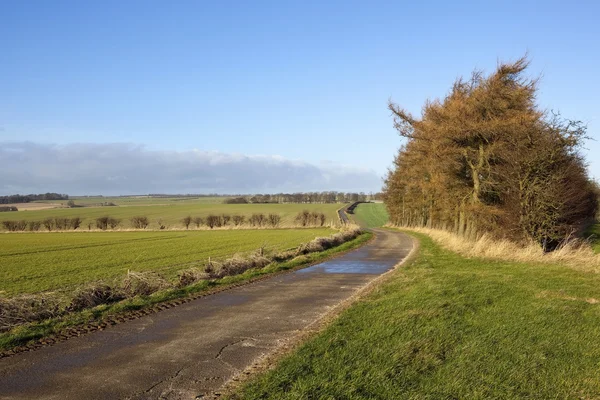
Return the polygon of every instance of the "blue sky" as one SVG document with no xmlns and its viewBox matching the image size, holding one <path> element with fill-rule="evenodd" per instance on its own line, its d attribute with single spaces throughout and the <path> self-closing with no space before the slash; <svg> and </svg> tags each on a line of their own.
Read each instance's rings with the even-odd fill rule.
<svg viewBox="0 0 600 400">
<path fill-rule="evenodd" d="M 475 68 L 491 72 L 499 61 L 514 60 L 528 51 L 531 58 L 530 76 L 542 76 L 538 103 L 544 108 L 560 110 L 565 117 L 587 121 L 590 135 L 600 141 L 600 41 L 599 6 L 592 2 L 376 2 L 290 2 L 124 1 L 82 2 L 0 1 L 0 49 L 0 142 L 19 142 L 20 152 L 33 144 L 60 160 L 78 144 L 99 145 L 126 143 L 121 157 L 162 158 L 171 151 L 187 163 L 197 153 L 255 160 L 278 160 L 277 168 L 315 167 L 325 179 L 332 179 L 331 171 L 342 168 L 349 183 L 358 170 L 364 190 L 376 190 L 400 143 L 385 103 L 391 99 L 417 114 L 426 99 L 445 96 L 455 78 L 468 75 Z M 600 178 L 600 142 L 587 143 L 591 175 Z M 0 184 L 0 192 L 52 189 L 41 178 L 29 185 Z M 274 180 L 267 186 L 257 186 L 255 191 L 293 188 L 291 184 Z M 203 190 L 199 183 L 177 186 L 170 190 Z M 312 180 L 306 183 L 305 190 L 326 188 Z M 72 182 L 63 182 L 71 191 L 88 191 Z M 0 157 L 14 157 L 14 143 Z M 119 178 L 119 165 L 109 173 Z M 361 189 L 348 184 L 337 189 Z M 51 185 L 60 189 L 60 178 Z M 252 184 L 238 190 L 254 190 Z M 245 165 L 235 164 L 242 174 Z M 38 169 L 27 173 L 41 175 Z"/>
</svg>

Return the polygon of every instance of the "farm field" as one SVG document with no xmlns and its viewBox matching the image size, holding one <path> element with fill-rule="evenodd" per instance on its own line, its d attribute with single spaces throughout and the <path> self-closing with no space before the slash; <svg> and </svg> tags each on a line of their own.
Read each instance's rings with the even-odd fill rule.
<svg viewBox="0 0 600 400">
<path fill-rule="evenodd" d="M 386 224 L 389 220 L 389 216 L 385 207 L 384 203 L 361 203 L 355 208 L 353 217 L 358 224 L 364 227 L 369 228 L 380 227 Z"/>
<path fill-rule="evenodd" d="M 204 263 L 210 258 L 217 259 L 254 251 L 264 245 L 270 251 L 289 249 L 320 236 L 328 236 L 335 231 L 325 228 L 311 229 L 229 230 L 212 231 L 142 232 L 107 232 L 21 233 L 0 235 L 0 294 L 11 295 L 67 288 L 88 282 L 122 277 L 129 271 L 157 271 L 169 278 L 174 277 L 177 271 Z"/>
<path fill-rule="evenodd" d="M 422 245 L 415 259 L 395 271 L 382 286 L 347 310 L 328 328 L 281 361 L 276 368 L 257 377 L 240 390 L 234 399 L 309 399 L 313 398 L 350 399 L 539 399 L 596 398 L 600 390 L 600 377 L 598 370 L 600 331 L 600 278 L 598 274 L 578 271 L 558 265 L 496 261 L 478 258 L 466 258 L 442 248 L 425 235 L 417 234 Z"/>
<path fill-rule="evenodd" d="M 113 203 L 119 206 L 159 205 L 188 204 L 221 204 L 227 197 L 212 196 L 192 197 L 162 197 L 140 196 L 117 196 L 113 197 L 101 196 L 85 196 L 83 197 L 71 196 L 70 199 L 74 200 L 76 204 L 85 205 L 90 205 L 104 203 Z"/>
<path fill-rule="evenodd" d="M 162 219 L 167 228 L 182 228 L 181 219 L 189 215 L 193 217 L 205 217 L 210 214 L 239 214 L 248 217 L 254 213 L 275 213 L 281 215 L 281 227 L 293 226 L 296 214 L 305 209 L 311 211 L 324 213 L 327 217 L 327 224 L 331 223 L 338 224 L 337 209 L 341 208 L 343 204 L 233 204 L 211 203 L 206 197 L 206 201 L 186 200 L 171 201 L 167 204 L 149 204 L 145 205 L 135 204 L 119 206 L 89 207 L 63 208 L 32 211 L 4 212 L 0 214 L 0 221 L 7 220 L 42 220 L 46 218 L 65 217 L 81 217 L 83 221 L 79 230 L 88 230 L 88 224 L 92 223 L 92 230 L 96 218 L 106 216 L 121 219 L 120 227 L 126 229 L 130 227 L 129 218 L 140 215 L 148 217 L 150 224 L 148 229 L 158 229 L 158 221 Z M 152 200 L 164 200 L 153 198 Z"/>
</svg>

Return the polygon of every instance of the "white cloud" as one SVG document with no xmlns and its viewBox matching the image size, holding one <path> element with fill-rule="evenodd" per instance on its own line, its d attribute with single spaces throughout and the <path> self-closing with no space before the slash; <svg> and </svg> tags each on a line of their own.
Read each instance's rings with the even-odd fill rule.
<svg viewBox="0 0 600 400">
<path fill-rule="evenodd" d="M 157 193 L 256 193 L 333 190 L 344 191 L 378 191 L 381 187 L 381 179 L 373 170 L 330 164 L 315 165 L 297 160 L 289 160 L 279 156 L 231 154 L 197 149 L 186 151 L 163 151 L 149 150 L 140 145 L 119 143 L 103 144 L 75 144 L 63 145 L 39 144 L 28 142 L 0 142 L 0 194 L 58 192 L 74 195 L 89 194 L 103 194 L 107 195 Z"/>
</svg>

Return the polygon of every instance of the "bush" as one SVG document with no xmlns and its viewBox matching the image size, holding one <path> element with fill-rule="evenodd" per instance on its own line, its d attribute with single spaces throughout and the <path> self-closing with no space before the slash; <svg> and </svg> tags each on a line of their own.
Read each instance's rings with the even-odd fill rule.
<svg viewBox="0 0 600 400">
<path fill-rule="evenodd" d="M 96 226 L 98 229 L 105 230 L 108 228 L 108 222 L 110 218 L 111 217 L 106 216 L 104 217 L 98 217 L 96 220 Z"/>
<path fill-rule="evenodd" d="M 115 229 L 116 228 L 120 225 L 121 220 L 119 219 L 113 218 L 109 218 L 107 222 L 111 229 Z"/>
<path fill-rule="evenodd" d="M 4 206 L 0 207 L 0 212 L 7 212 L 14 211 L 18 211 L 18 208 L 14 206 Z"/>
<path fill-rule="evenodd" d="M 145 216 L 135 216 L 130 219 L 131 226 L 135 229 L 146 229 L 149 224 L 149 219 Z"/>
<path fill-rule="evenodd" d="M 69 228 L 70 226 L 70 222 L 69 218 L 59 217 L 55 217 L 54 220 L 54 226 L 56 230 L 65 230 Z"/>
<path fill-rule="evenodd" d="M 267 218 L 264 214 L 260 213 L 256 213 L 252 214 L 249 220 L 251 226 L 256 226 L 261 227 L 266 224 Z"/>
<path fill-rule="evenodd" d="M 231 198 L 224 200 L 223 204 L 248 204 L 248 200 L 244 197 L 234 197 L 236 198 Z"/>
<path fill-rule="evenodd" d="M 5 229 L 12 232 L 17 231 L 22 231 L 26 230 L 28 225 L 27 221 L 23 220 L 17 221 L 9 220 L 5 220 L 7 221 L 2 221 L 2 224 Z"/>
<path fill-rule="evenodd" d="M 299 212 L 295 218 L 295 221 L 304 227 L 308 225 L 310 221 L 310 213 L 308 210 L 304 210 L 300 212 Z"/>
<path fill-rule="evenodd" d="M 70 227 L 74 230 L 78 229 L 80 226 L 82 221 L 80 217 L 74 217 L 70 219 Z"/>
<path fill-rule="evenodd" d="M 227 214 L 224 214 L 220 217 L 222 218 L 223 226 L 227 226 L 230 220 L 231 220 L 231 216 Z"/>
<path fill-rule="evenodd" d="M 54 225 L 54 220 L 51 218 L 47 218 L 43 220 L 42 223 L 47 230 L 50 231 L 53 229 Z"/>
<path fill-rule="evenodd" d="M 232 219 L 235 226 L 239 226 L 243 224 L 245 221 L 245 216 L 241 215 L 233 215 Z"/>
<path fill-rule="evenodd" d="M 204 219 L 201 217 L 194 217 L 193 219 L 193 223 L 197 226 L 195 227 L 198 228 L 202 225 L 204 224 Z"/>
<path fill-rule="evenodd" d="M 268 220 L 269 224 L 273 227 L 277 227 L 279 224 L 281 220 L 281 219 L 280 215 L 271 213 L 271 214 L 268 215 Z"/>
<path fill-rule="evenodd" d="M 39 231 L 41 227 L 42 223 L 39 221 L 29 221 L 28 226 L 28 230 L 31 231 Z"/>
<path fill-rule="evenodd" d="M 208 215 L 206 219 L 206 224 L 211 230 L 215 227 L 221 227 L 223 223 L 222 218 L 221 216 L 213 215 Z"/>
<path fill-rule="evenodd" d="M 185 227 L 187 231 L 188 228 L 189 230 L 189 225 L 190 225 L 192 221 L 192 217 L 191 216 L 187 216 L 182 219 L 182 222 Z"/>
</svg>

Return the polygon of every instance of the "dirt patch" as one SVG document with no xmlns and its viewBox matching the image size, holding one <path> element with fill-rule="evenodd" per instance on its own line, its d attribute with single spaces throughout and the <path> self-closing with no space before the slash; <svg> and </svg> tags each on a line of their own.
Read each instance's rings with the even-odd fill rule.
<svg viewBox="0 0 600 400">
<path fill-rule="evenodd" d="M 18 211 L 32 211 L 48 209 L 59 208 L 65 207 L 59 203 L 37 203 L 31 202 L 33 203 L 18 203 L 8 204 L 5 206 L 14 206 L 18 208 Z"/>
</svg>

